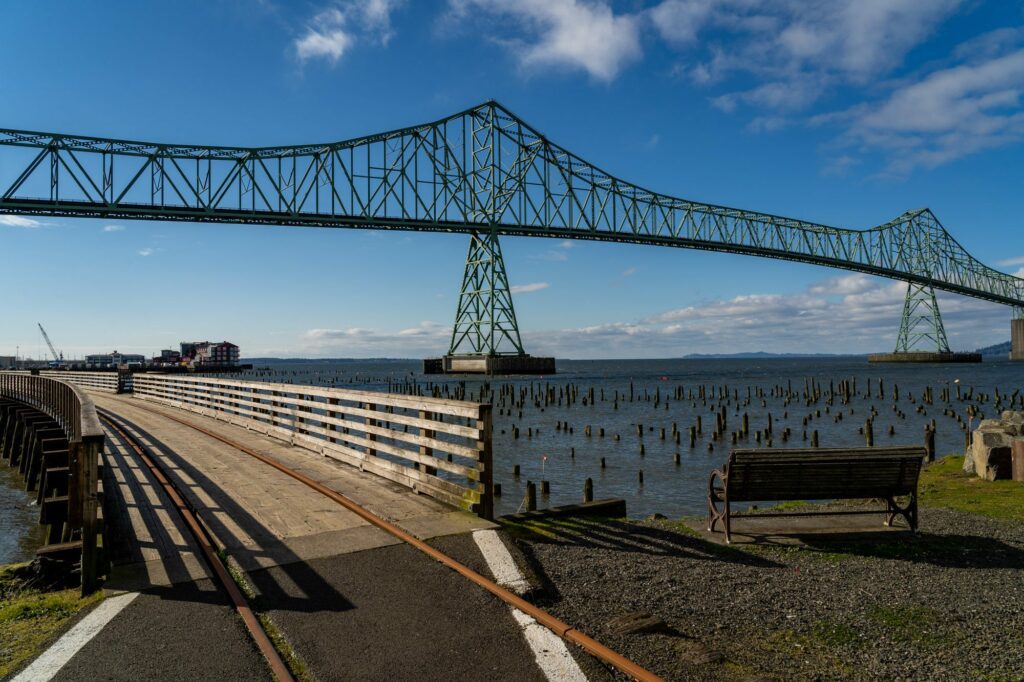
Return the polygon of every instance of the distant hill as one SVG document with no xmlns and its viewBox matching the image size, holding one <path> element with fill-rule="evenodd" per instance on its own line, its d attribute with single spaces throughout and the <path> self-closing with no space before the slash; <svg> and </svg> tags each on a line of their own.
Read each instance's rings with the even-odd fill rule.
<svg viewBox="0 0 1024 682">
<path fill-rule="evenodd" d="M 984 356 L 1007 356 L 1010 352 L 1011 348 L 1011 344 L 1010 340 L 1005 342 L 978 349 L 975 352 L 982 354 Z"/>
<path fill-rule="evenodd" d="M 683 356 L 684 359 L 752 359 L 775 358 L 809 358 L 832 357 L 862 357 L 864 354 L 843 354 L 821 353 L 774 353 L 760 351 L 756 352 L 751 352 L 712 354 L 704 354 L 696 353 Z"/>
</svg>

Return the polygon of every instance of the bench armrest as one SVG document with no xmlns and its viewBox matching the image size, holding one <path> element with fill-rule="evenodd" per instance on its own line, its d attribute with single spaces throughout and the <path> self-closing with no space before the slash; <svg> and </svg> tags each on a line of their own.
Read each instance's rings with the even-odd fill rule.
<svg viewBox="0 0 1024 682">
<path fill-rule="evenodd" d="M 714 497 L 715 491 L 715 486 L 714 481 L 716 477 L 720 480 L 723 488 L 727 485 L 727 473 L 721 469 L 715 469 L 710 473 L 708 484 L 708 491 L 709 497 Z"/>
</svg>

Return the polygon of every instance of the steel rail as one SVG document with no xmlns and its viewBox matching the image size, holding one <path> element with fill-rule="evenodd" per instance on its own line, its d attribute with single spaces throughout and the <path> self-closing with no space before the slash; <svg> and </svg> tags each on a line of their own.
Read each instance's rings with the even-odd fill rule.
<svg viewBox="0 0 1024 682">
<path fill-rule="evenodd" d="M 163 417 L 204 434 L 268 465 L 322 494 L 365 520 L 451 569 L 510 605 L 528 615 L 566 641 L 576 645 L 599 660 L 638 682 L 663 682 L 662 678 L 590 637 L 581 631 L 566 623 L 414 536 L 395 524 L 374 514 L 349 498 L 259 452 L 210 430 L 160 410 L 139 406 L 133 402 L 132 406 Z"/>
<path fill-rule="evenodd" d="M 234 608 L 241 618 L 251 637 L 279 682 L 294 682 L 294 677 L 255 615 L 246 598 L 232 578 L 217 553 L 213 537 L 197 513 L 191 508 L 175 485 L 165 474 L 162 468 L 148 452 L 146 447 L 122 428 L 107 411 L 98 410 L 101 421 L 114 431 L 136 454 L 160 485 L 186 524 L 200 548 L 207 563 L 231 601 Z"/>
</svg>

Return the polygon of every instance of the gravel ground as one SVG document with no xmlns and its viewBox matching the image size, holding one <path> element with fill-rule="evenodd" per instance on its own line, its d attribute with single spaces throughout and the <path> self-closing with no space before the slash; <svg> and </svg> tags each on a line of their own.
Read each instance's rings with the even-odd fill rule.
<svg viewBox="0 0 1024 682">
<path fill-rule="evenodd" d="M 560 617 L 669 680 L 1024 680 L 1024 528 L 1021 524 L 945 510 L 924 509 L 916 536 L 896 535 L 861 541 L 823 540 L 801 547 L 770 545 L 722 546 L 704 541 L 679 522 L 566 520 L 543 525 L 537 533 L 516 532 L 517 543 L 545 586 L 536 601 Z M 665 622 L 664 632 L 616 634 L 610 620 L 632 613 L 649 614 Z"/>
</svg>

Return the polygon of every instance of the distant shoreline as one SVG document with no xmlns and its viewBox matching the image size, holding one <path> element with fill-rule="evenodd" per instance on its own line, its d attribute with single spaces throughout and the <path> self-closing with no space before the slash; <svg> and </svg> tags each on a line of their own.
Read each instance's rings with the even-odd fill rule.
<svg viewBox="0 0 1024 682">
<path fill-rule="evenodd" d="M 595 358 L 583 359 L 565 358 L 561 360 L 575 362 L 644 361 L 723 359 L 794 359 L 807 358 L 811 359 L 820 358 L 865 358 L 869 354 L 840 354 L 786 353 L 746 352 L 729 354 L 689 354 L 684 356 L 660 358 Z M 420 362 L 423 358 L 310 358 L 294 357 L 288 358 L 261 357 L 257 358 L 246 358 L 246 362 L 254 364 L 272 362 L 341 363 L 388 362 Z"/>
</svg>

